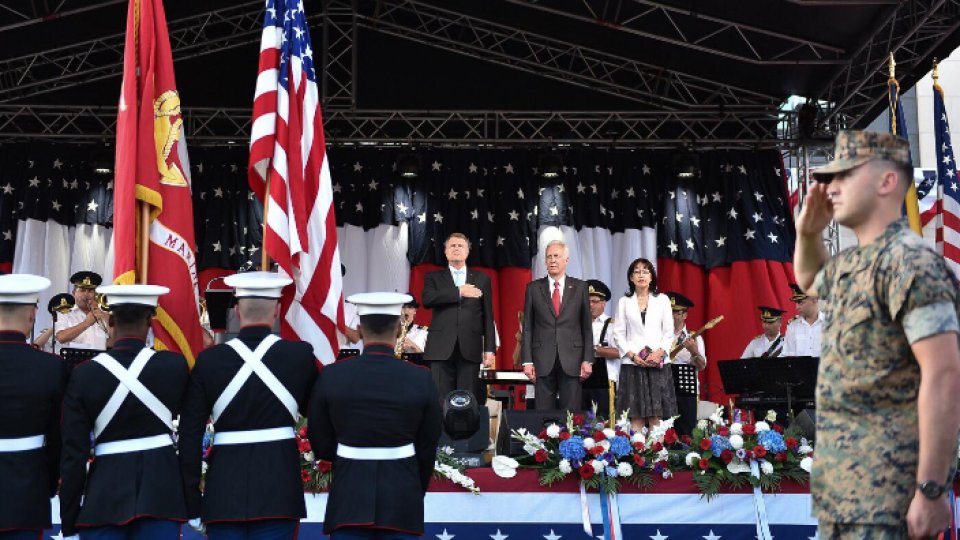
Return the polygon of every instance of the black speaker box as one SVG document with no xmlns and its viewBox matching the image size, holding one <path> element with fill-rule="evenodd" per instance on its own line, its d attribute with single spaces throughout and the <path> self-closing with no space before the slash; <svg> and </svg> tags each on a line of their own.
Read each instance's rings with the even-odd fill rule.
<svg viewBox="0 0 960 540">
<path fill-rule="evenodd" d="M 566 410 L 526 410 L 524 411 L 505 411 L 498 430 L 496 447 L 498 455 L 516 456 L 525 455 L 522 443 L 512 438 L 511 431 L 524 428 L 535 436 L 549 425 L 555 423 L 562 426 L 566 423 L 567 414 Z"/>
<path fill-rule="evenodd" d="M 793 424 L 798 426 L 801 429 L 802 435 L 811 441 L 815 439 L 816 423 L 816 414 L 814 409 L 804 409 L 795 417 Z"/>
<path fill-rule="evenodd" d="M 489 445 L 490 420 L 489 411 L 484 405 L 479 408 L 479 423 L 477 431 L 473 433 L 470 437 L 463 439 L 453 439 L 443 430 L 437 447 L 451 446 L 456 454 L 465 452 L 474 453 L 480 453 L 486 450 Z"/>
</svg>

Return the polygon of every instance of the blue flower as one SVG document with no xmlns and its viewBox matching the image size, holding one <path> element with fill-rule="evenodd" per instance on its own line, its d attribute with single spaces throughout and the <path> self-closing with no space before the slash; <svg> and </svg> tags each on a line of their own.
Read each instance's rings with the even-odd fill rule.
<svg viewBox="0 0 960 540">
<path fill-rule="evenodd" d="M 730 443 L 728 438 L 720 435 L 714 435 L 710 437 L 711 443 L 711 451 L 715 457 L 720 457 L 721 453 L 725 450 L 730 449 L 732 450 L 732 446 Z"/>
<path fill-rule="evenodd" d="M 629 440 L 623 436 L 616 436 L 610 440 L 610 452 L 619 457 L 625 456 L 633 450 Z"/>
<path fill-rule="evenodd" d="M 608 466 L 605 469 L 605 474 L 610 477 L 616 477 L 618 473 L 616 467 Z"/>
<path fill-rule="evenodd" d="M 768 452 L 777 453 L 786 451 L 786 446 L 782 435 L 774 430 L 770 430 L 760 433 L 758 439 L 758 443 L 764 447 Z"/>
<path fill-rule="evenodd" d="M 559 448 L 560 453 L 563 458 L 571 461 L 576 460 L 581 460 L 586 456 L 586 451 L 583 446 L 583 440 L 579 435 L 575 435 L 560 443 Z"/>
</svg>

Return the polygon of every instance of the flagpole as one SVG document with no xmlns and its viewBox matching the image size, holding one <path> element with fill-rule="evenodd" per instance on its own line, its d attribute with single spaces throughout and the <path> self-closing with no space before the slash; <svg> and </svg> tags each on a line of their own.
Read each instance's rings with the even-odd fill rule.
<svg viewBox="0 0 960 540">
<path fill-rule="evenodd" d="M 270 178 L 269 169 L 267 169 L 267 175 L 265 179 L 265 187 L 263 205 L 263 220 L 262 245 L 262 255 L 261 270 L 266 271 L 270 271 L 269 264 L 269 256 L 266 247 L 266 240 L 268 228 L 268 222 L 267 218 L 270 196 Z"/>
<path fill-rule="evenodd" d="M 934 242 L 936 250 L 939 254 L 943 255 L 944 251 L 944 226 L 943 179 L 937 178 L 936 193 L 936 199 L 937 211 L 935 215 Z M 938 79 L 939 79 L 938 60 L 934 57 L 932 72 L 932 76 L 934 92 L 940 91 L 942 96 L 942 90 L 939 86 Z"/>
<path fill-rule="evenodd" d="M 138 280 L 140 284 L 148 284 L 149 243 L 150 211 L 146 202 L 142 201 L 136 201 L 140 219 L 140 240 L 138 245 L 140 253 L 138 259 L 141 266 L 137 273 Z"/>
</svg>

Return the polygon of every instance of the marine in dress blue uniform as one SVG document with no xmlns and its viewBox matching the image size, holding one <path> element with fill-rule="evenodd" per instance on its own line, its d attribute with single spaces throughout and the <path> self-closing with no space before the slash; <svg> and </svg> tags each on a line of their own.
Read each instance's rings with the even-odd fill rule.
<svg viewBox="0 0 960 540">
<path fill-rule="evenodd" d="M 172 435 L 189 377 L 189 365 L 181 354 L 168 351 L 157 352 L 146 346 L 145 339 L 160 296 L 169 292 L 169 288 L 153 285 L 111 285 L 98 288 L 110 307 L 109 324 L 116 338 L 113 349 L 77 366 L 73 371 L 64 400 L 62 424 L 63 436 L 63 454 L 61 468 L 60 510 L 62 533 L 65 538 L 89 540 L 174 540 L 179 538 L 181 526 L 187 516 L 179 465 Z M 87 467 L 91 452 L 92 432 L 94 460 Z"/>
<path fill-rule="evenodd" d="M 33 326 L 39 293 L 50 286 L 50 281 L 42 277 L 23 274 L 0 275 L 0 540 L 39 540 L 42 530 L 51 527 L 51 498 L 56 492 L 59 478 L 58 465 L 60 454 L 60 411 L 67 374 L 59 358 L 31 347 L 27 342 L 27 334 Z"/>
<path fill-rule="evenodd" d="M 301 410 L 305 410 L 318 370 L 312 347 L 304 342 L 283 340 L 272 334 L 282 289 L 292 281 L 269 272 L 248 272 L 227 277 L 224 283 L 235 288 L 238 315 L 242 326 L 237 338 L 205 350 L 198 355 L 184 403 L 180 424 L 180 456 L 187 495 L 187 505 L 191 525 L 196 529 L 205 528 L 210 540 L 233 539 L 295 539 L 300 519 L 306 516 L 298 450 L 294 430 Z M 202 493 L 200 487 L 202 475 L 202 441 L 208 419 L 212 421 L 215 433 Z"/>
<path fill-rule="evenodd" d="M 432 475 L 441 428 L 441 415 L 437 391 L 430 371 L 394 357 L 394 346 L 399 335 L 401 305 L 411 299 L 409 295 L 393 293 L 366 293 L 351 296 L 347 299 L 358 306 L 365 347 L 361 356 L 326 367 L 319 376 L 311 398 L 309 413 L 309 437 L 313 450 L 319 458 L 333 461 L 333 478 L 324 519 L 324 531 L 335 540 L 371 539 L 382 540 L 403 540 L 417 538 L 424 530 L 424 498 Z"/>
</svg>

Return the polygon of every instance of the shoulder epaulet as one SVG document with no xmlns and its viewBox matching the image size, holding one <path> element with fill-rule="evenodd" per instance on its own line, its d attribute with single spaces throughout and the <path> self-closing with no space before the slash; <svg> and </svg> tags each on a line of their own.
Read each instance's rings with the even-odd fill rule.
<svg viewBox="0 0 960 540">
<path fill-rule="evenodd" d="M 424 325 L 423 326 L 419 326 L 419 328 L 425 331 L 426 331 L 430 328 L 428 326 Z"/>
<path fill-rule="evenodd" d="M 610 317 L 608 320 L 612 323 L 614 322 L 614 317 Z"/>
<path fill-rule="evenodd" d="M 752 339 L 758 339 L 765 336 L 763 335 L 765 334 L 761 334 L 759 335 Z"/>
</svg>

